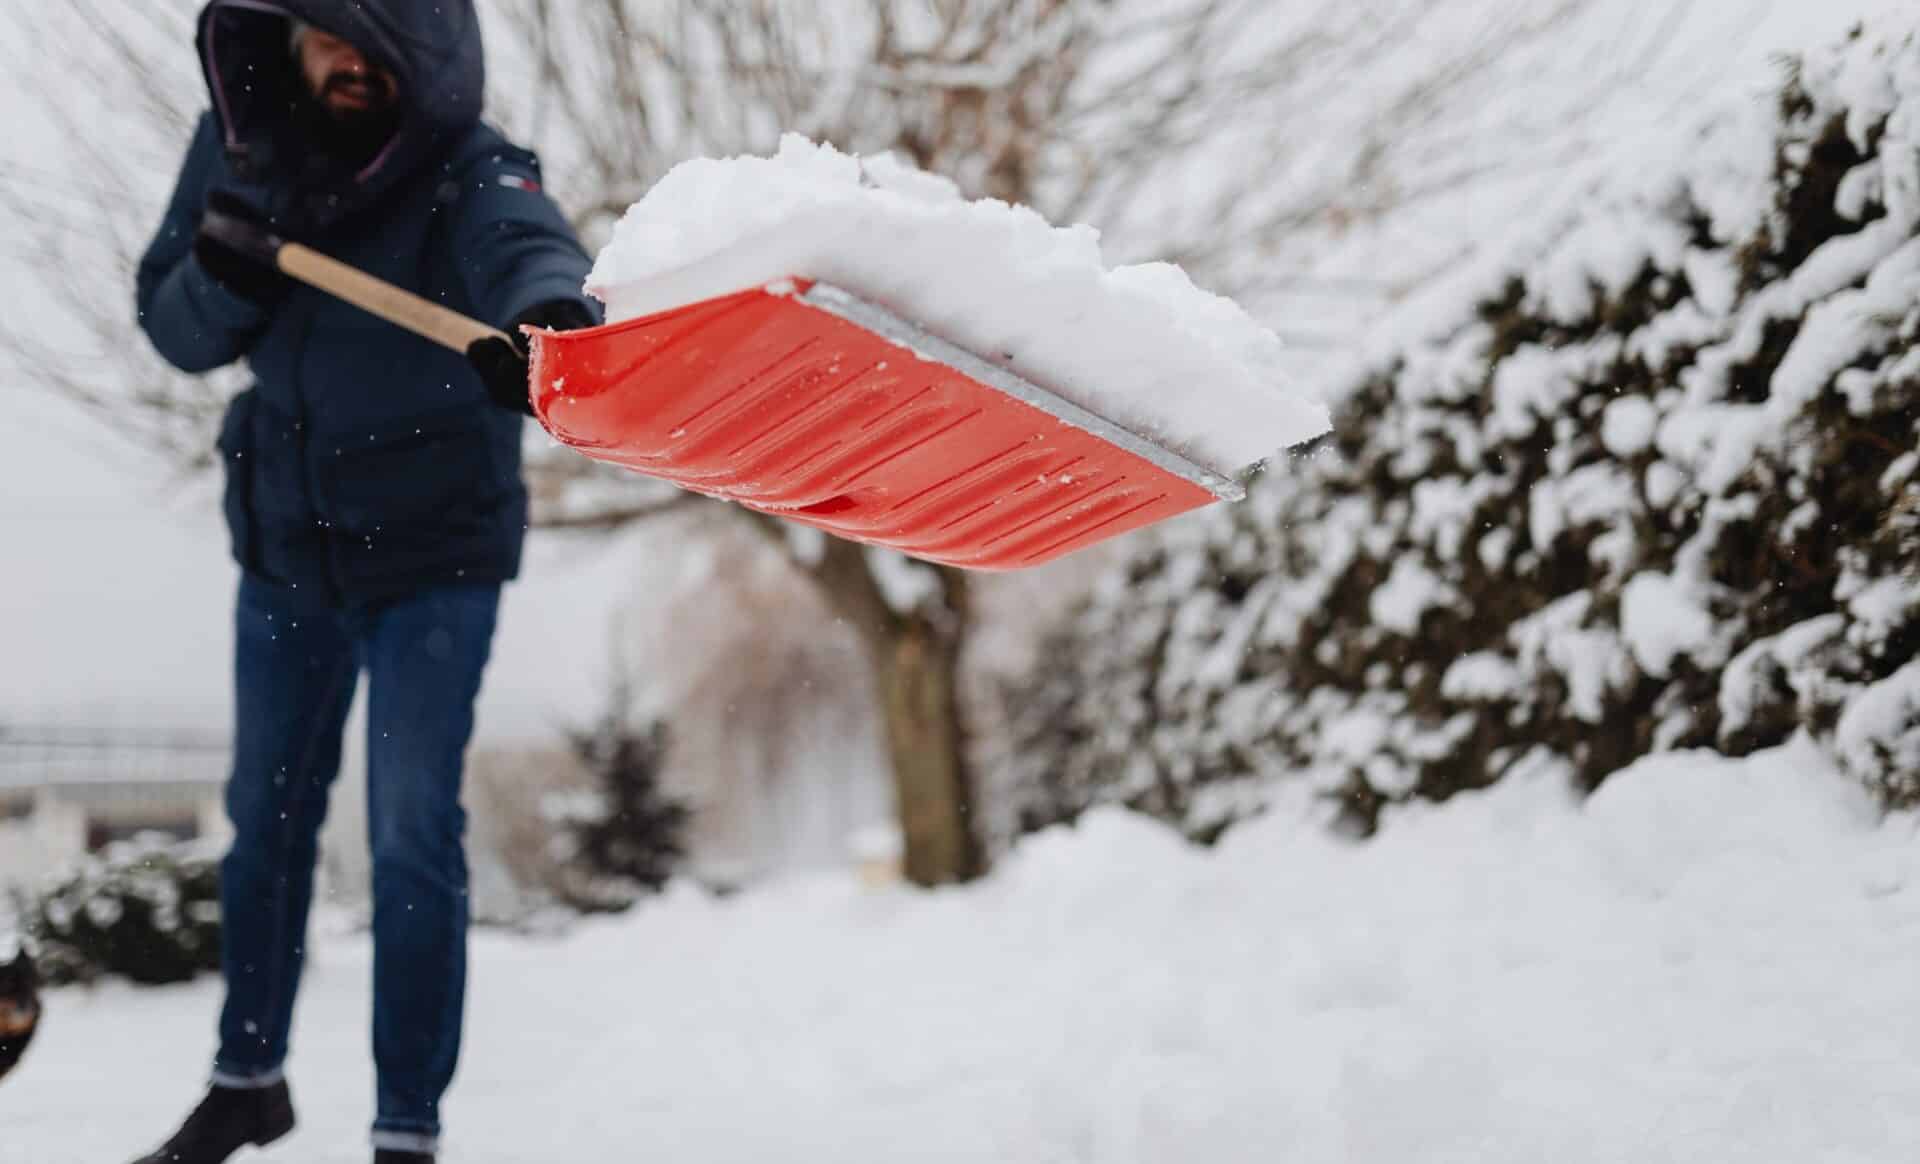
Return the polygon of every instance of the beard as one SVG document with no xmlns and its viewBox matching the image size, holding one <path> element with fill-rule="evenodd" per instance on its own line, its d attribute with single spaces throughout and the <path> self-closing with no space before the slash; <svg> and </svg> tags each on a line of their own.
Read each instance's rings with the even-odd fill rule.
<svg viewBox="0 0 1920 1164">
<path fill-rule="evenodd" d="M 301 120 L 310 142 L 347 169 L 357 171 L 373 161 L 393 138 L 401 122 L 401 107 L 396 94 L 380 78 L 341 72 L 330 75 L 317 93 L 308 92 Z M 339 96 L 359 98 L 364 105 L 336 105 L 331 98 Z"/>
</svg>

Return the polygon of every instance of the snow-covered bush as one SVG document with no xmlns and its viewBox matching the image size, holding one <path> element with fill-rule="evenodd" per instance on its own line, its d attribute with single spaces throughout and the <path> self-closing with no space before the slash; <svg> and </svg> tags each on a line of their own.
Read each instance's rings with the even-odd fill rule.
<svg viewBox="0 0 1920 1164">
<path fill-rule="evenodd" d="M 164 984 L 188 980 L 201 971 L 218 971 L 220 953 L 220 916 L 217 856 L 199 847 L 140 840 L 117 844 L 85 862 L 32 899 L 23 913 L 42 973 L 52 983 L 86 981 L 105 975 L 119 975 L 141 984 Z"/>
<path fill-rule="evenodd" d="M 659 785 L 666 748 L 666 731 L 659 723 L 637 728 L 622 714 L 610 714 L 592 729 L 575 733 L 570 740 L 577 756 L 594 781 L 590 788 L 550 795 L 543 809 L 554 827 L 555 890 L 566 905 L 588 912 L 623 911 L 642 895 L 665 886 L 682 855 L 688 809 L 665 795 Z"/>
<path fill-rule="evenodd" d="M 1011 754 L 1029 825 L 1070 816 L 1101 800 L 1134 803 L 1205 837 L 1261 804 L 1272 777 L 1305 771 L 1367 828 L 1384 802 L 1483 786 L 1525 765 L 1562 772 L 1588 788 L 1646 752 L 1704 746 L 1742 755 L 1806 730 L 1890 804 L 1920 802 L 1920 602 L 1920 445 L 1920 43 L 1855 39 L 1792 65 L 1776 106 L 1747 108 L 1709 127 L 1671 172 L 1590 207 L 1524 246 L 1450 322 L 1363 376 L 1344 401 L 1333 438 L 1314 453 L 1274 466 L 1243 506 L 1220 507 L 1127 562 L 1060 633 L 1041 674 L 1012 701 L 1018 737 Z"/>
</svg>

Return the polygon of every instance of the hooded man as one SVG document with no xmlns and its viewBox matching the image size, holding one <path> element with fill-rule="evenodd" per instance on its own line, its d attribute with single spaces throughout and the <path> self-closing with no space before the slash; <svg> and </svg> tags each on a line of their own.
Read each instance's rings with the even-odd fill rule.
<svg viewBox="0 0 1920 1164">
<path fill-rule="evenodd" d="M 198 45 L 213 107 L 200 121 L 167 212 L 138 272 L 139 319 L 158 351 L 182 370 L 198 373 L 245 359 L 254 383 L 229 406 L 218 442 L 226 470 L 225 511 L 242 577 L 237 603 L 235 756 L 226 799 L 236 838 L 222 868 L 224 1005 L 210 1091 L 153 1164 L 211 1164 L 288 1134 L 295 1120 L 283 1068 L 301 966 L 317 846 L 350 701 L 361 671 L 368 673 L 368 821 L 374 900 L 373 1049 L 379 1084 L 373 1138 L 379 1164 L 432 1161 L 438 1145 L 440 1100 L 453 1075 L 461 1037 L 468 914 L 461 769 L 502 585 L 518 571 L 528 503 L 520 475 L 521 414 L 529 409 L 525 354 L 498 340 L 483 342 L 464 359 L 301 285 L 201 228 L 209 208 L 302 243 L 514 334 L 526 322 L 564 328 L 594 324 L 599 311 L 581 290 L 590 262 L 541 185 L 536 158 L 479 121 L 485 69 L 472 0 L 211 0 L 199 18 Z"/>
</svg>

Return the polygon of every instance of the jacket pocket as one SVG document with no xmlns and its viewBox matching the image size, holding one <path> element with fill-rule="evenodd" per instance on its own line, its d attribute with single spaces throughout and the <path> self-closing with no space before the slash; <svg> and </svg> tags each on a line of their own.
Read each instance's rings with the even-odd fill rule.
<svg viewBox="0 0 1920 1164">
<path fill-rule="evenodd" d="M 255 457 L 254 420 L 259 405 L 255 389 L 249 388 L 236 395 L 227 407 L 216 442 L 224 471 L 223 511 L 229 532 L 231 552 L 235 561 L 247 570 L 258 572 L 257 545 L 254 529 L 252 477 Z"/>
<path fill-rule="evenodd" d="M 458 534 L 483 525 L 497 511 L 507 492 L 493 450 L 483 408 L 464 406 L 458 410 L 421 417 L 398 429 L 359 440 L 343 439 L 321 453 L 320 481 L 326 517 L 338 532 L 358 538 L 428 534 Z"/>
</svg>

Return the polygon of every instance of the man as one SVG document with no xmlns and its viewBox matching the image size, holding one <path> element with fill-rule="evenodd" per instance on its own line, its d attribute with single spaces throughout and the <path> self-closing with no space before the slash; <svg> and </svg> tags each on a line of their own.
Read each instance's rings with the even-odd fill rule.
<svg viewBox="0 0 1920 1164">
<path fill-rule="evenodd" d="M 225 511 L 242 576 L 237 607 L 235 759 L 226 799 L 236 838 L 222 868 L 225 1000 L 210 1091 L 174 1137 L 146 1162 L 211 1164 L 288 1134 L 295 1119 L 283 1068 L 301 965 L 318 839 L 358 673 L 368 672 L 368 814 L 374 894 L 373 1050 L 378 1079 L 374 1145 L 378 1164 L 431 1162 L 440 1130 L 439 1103 L 454 1071 L 462 1029 L 468 908 L 459 783 L 501 587 L 518 569 L 528 504 L 519 473 L 521 424 L 528 392 L 525 356 L 497 339 L 461 358 L 296 283 L 201 228 L 209 208 L 314 248 L 500 327 L 591 325 L 598 311 L 580 292 L 590 262 L 540 185 L 536 159 L 481 123 L 482 48 L 472 0 L 212 0 L 200 16 L 198 42 L 213 108 L 200 122 L 170 205 L 138 272 L 139 320 L 161 354 L 187 372 L 246 359 L 255 383 L 230 405 L 218 443 L 227 471 Z"/>
</svg>

